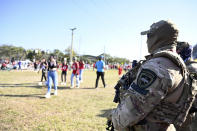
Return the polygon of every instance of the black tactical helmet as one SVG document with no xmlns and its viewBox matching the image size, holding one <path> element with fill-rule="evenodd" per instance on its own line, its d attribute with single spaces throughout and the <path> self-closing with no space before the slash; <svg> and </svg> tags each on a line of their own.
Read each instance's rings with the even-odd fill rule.
<svg viewBox="0 0 197 131">
<path fill-rule="evenodd" d="M 176 47 L 177 51 L 181 50 L 185 48 L 189 48 L 190 44 L 188 42 L 178 41 L 177 42 L 177 49 Z"/>
</svg>

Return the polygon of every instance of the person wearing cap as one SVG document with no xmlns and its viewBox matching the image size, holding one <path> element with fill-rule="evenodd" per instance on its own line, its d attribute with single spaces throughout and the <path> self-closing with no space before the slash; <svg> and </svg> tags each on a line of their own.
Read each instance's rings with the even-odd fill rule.
<svg viewBox="0 0 197 131">
<path fill-rule="evenodd" d="M 194 88 L 188 87 L 188 80 L 189 76 L 187 72 L 185 64 L 180 56 L 176 52 L 176 43 L 178 35 L 178 30 L 172 22 L 164 20 L 151 24 L 150 30 L 141 33 L 141 35 L 147 35 L 147 43 L 148 51 L 150 54 L 138 69 L 136 77 L 126 92 L 125 96 L 118 105 L 117 108 L 113 109 L 107 119 L 111 118 L 114 128 L 119 131 L 129 130 L 129 129 L 145 131 L 176 131 L 173 125 L 181 125 L 185 120 L 191 106 L 193 102 L 195 92 L 190 91 Z"/>
<path fill-rule="evenodd" d="M 99 61 L 96 62 L 95 67 L 97 70 L 97 76 L 96 81 L 95 88 L 98 88 L 98 82 L 100 77 L 100 75 L 103 83 L 103 85 L 105 89 L 106 85 L 104 77 L 105 71 L 104 73 L 105 63 L 103 60 L 104 57 L 103 56 L 99 56 Z"/>
<path fill-rule="evenodd" d="M 45 98 L 50 98 L 51 92 L 52 83 L 53 81 L 54 88 L 55 92 L 54 90 L 54 95 L 58 96 L 57 95 L 57 90 L 58 80 L 57 67 L 57 63 L 54 57 L 55 56 L 50 56 L 50 59 L 48 63 L 48 76 L 47 81 L 48 79 L 47 83 L 48 81 L 47 86 L 48 84 L 48 90 L 45 96 Z"/>
<path fill-rule="evenodd" d="M 192 52 L 193 50 L 192 45 L 191 45 L 187 42 L 182 42 L 178 41 L 177 44 L 177 49 L 176 47 L 177 52 L 181 57 L 185 63 L 189 72 L 192 73 L 193 73 L 197 74 L 197 62 L 195 62 L 192 58 Z M 190 110 L 186 120 L 185 121 L 181 126 L 176 126 L 176 130 L 179 131 L 192 131 L 192 124 L 195 124 L 197 120 L 195 122 L 195 116 L 196 118 L 195 112 L 197 112 L 197 100 L 196 98 Z"/>
<path fill-rule="evenodd" d="M 64 60 L 62 64 L 61 71 L 62 69 L 61 75 L 61 79 L 62 83 L 60 84 L 64 85 L 62 84 L 66 85 L 66 79 L 68 67 L 67 60 L 65 57 Z"/>
<path fill-rule="evenodd" d="M 79 63 L 77 61 L 77 57 L 73 57 L 73 63 L 71 67 L 72 68 L 71 81 L 71 88 L 74 88 L 74 80 L 73 82 L 74 79 L 74 75 L 76 78 L 76 86 L 78 89 L 80 85 L 79 78 Z"/>
</svg>

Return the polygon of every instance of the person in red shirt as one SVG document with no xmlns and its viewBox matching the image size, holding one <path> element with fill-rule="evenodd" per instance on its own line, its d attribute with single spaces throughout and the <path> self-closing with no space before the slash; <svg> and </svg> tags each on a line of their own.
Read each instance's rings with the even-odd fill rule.
<svg viewBox="0 0 197 131">
<path fill-rule="evenodd" d="M 85 66 L 84 61 L 81 59 L 79 63 L 79 81 L 82 82 L 83 82 L 82 76 L 83 78 L 83 73 Z"/>
<path fill-rule="evenodd" d="M 118 71 L 119 78 L 121 78 L 123 69 L 121 64 L 120 66 L 119 64 Z"/>
<path fill-rule="evenodd" d="M 68 59 L 64 58 L 64 62 L 62 64 L 61 71 L 62 69 L 61 78 L 62 83 L 60 84 L 65 85 L 66 85 L 66 79 L 68 67 L 67 60 Z"/>
<path fill-rule="evenodd" d="M 80 84 L 79 81 L 79 63 L 77 61 L 77 57 L 73 57 L 73 63 L 71 67 L 73 71 L 72 70 L 71 79 L 71 88 L 74 88 L 74 81 L 73 80 L 75 75 L 76 79 L 76 86 L 78 89 Z"/>
<path fill-rule="evenodd" d="M 1 67 L 2 70 L 6 70 L 7 66 L 6 62 L 4 62 Z"/>
<path fill-rule="evenodd" d="M 93 72 L 95 67 L 95 62 L 93 65 Z"/>
</svg>

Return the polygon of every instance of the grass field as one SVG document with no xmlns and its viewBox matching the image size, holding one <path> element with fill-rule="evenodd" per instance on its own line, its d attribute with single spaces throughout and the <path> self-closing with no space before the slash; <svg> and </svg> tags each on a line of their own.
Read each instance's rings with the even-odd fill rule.
<svg viewBox="0 0 197 131">
<path fill-rule="evenodd" d="M 84 73 L 84 81 L 81 85 L 79 89 L 70 89 L 70 71 L 68 72 L 67 81 L 67 86 L 58 86 L 58 96 L 54 96 L 52 95 L 50 99 L 45 99 L 44 96 L 47 90 L 46 86 L 39 86 L 38 83 L 40 80 L 41 75 L 36 72 L 30 71 L 0 71 L 0 130 L 3 131 L 9 130 L 10 131 L 16 130 L 21 131 L 25 130 L 28 131 L 47 131 L 51 130 L 62 131 L 105 131 L 106 125 L 106 118 L 101 117 L 105 110 L 116 107 L 116 104 L 112 102 L 114 95 L 114 90 L 113 88 L 116 83 L 118 79 L 118 75 L 117 71 L 113 70 L 106 71 L 105 76 L 107 88 L 103 88 L 101 80 L 99 80 L 99 88 L 97 89 L 94 88 L 95 85 L 96 73 L 95 71 L 86 70 Z M 197 129 L 196 125 L 197 119 L 193 124 L 193 129 Z M 60 71 L 59 74 L 58 72 L 60 82 Z"/>
<path fill-rule="evenodd" d="M 0 130 L 4 131 L 7 130 L 11 131 L 14 130 L 35 130 L 46 131 L 51 130 L 74 131 L 104 131 L 106 127 L 106 119 L 100 116 L 106 109 L 112 108 L 116 106 L 116 104 L 112 102 L 114 95 L 114 91 L 113 87 L 116 83 L 118 79 L 118 75 L 117 70 L 112 70 L 106 71 L 105 76 L 107 87 L 104 89 L 100 78 L 99 83 L 99 88 L 95 89 L 96 72 L 91 70 L 84 70 L 84 80 L 79 89 L 70 89 L 70 71 L 68 72 L 67 79 L 67 83 L 66 87 L 59 84 L 58 89 L 58 96 L 54 96 L 52 95 L 50 99 L 45 99 L 44 96 L 47 90 L 47 88 L 43 86 L 39 86 L 38 83 L 40 81 L 41 73 L 39 75 L 37 72 L 29 71 L 0 71 Z M 60 72 L 58 72 L 59 78 L 60 83 Z"/>
</svg>

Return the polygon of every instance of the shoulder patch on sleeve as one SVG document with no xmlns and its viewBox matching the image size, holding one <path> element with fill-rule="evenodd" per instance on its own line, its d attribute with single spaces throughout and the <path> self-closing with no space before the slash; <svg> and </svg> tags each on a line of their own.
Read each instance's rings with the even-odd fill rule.
<svg viewBox="0 0 197 131">
<path fill-rule="evenodd" d="M 142 69 L 137 79 L 137 84 L 133 83 L 132 83 L 130 87 L 134 90 L 140 94 L 145 95 L 150 91 L 145 89 L 147 88 L 156 80 L 157 76 L 154 72 L 148 69 Z"/>
<path fill-rule="evenodd" d="M 137 85 L 142 89 L 146 89 L 147 88 L 156 80 L 157 76 L 154 72 L 148 69 L 142 69 L 137 79 Z"/>
</svg>

